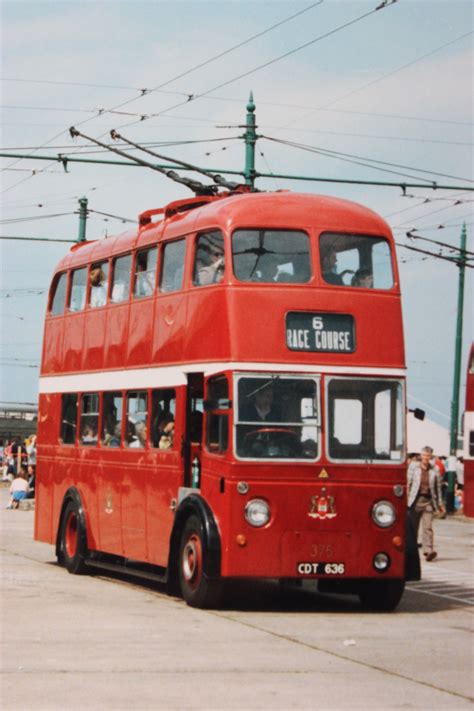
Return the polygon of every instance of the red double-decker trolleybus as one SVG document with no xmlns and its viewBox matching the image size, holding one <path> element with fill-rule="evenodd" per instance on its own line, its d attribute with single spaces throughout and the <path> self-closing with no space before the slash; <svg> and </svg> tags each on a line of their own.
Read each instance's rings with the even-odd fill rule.
<svg viewBox="0 0 474 711">
<path fill-rule="evenodd" d="M 51 287 L 46 318 L 40 385 L 35 539 L 55 544 L 58 559 L 72 574 L 87 571 L 91 566 L 121 569 L 167 581 L 172 591 L 179 590 L 190 606 L 217 605 L 224 580 L 238 578 L 317 579 L 319 590 L 357 593 L 366 606 L 392 610 L 402 597 L 405 579 L 418 576 L 416 544 L 407 555 L 405 431 L 405 363 L 399 281 L 392 235 L 386 223 L 371 210 L 341 199 L 285 192 L 236 194 L 192 198 L 141 214 L 139 231 L 75 246 L 57 267 Z"/>
</svg>

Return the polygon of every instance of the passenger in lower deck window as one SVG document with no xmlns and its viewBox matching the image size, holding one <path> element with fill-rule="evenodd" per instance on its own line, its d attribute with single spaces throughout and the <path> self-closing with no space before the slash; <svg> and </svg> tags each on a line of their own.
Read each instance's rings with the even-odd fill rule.
<svg viewBox="0 0 474 711">
<path fill-rule="evenodd" d="M 106 432 L 103 442 L 103 445 L 109 447 L 113 448 L 120 447 L 121 441 L 121 422 L 117 422 L 113 428 L 112 432 Z"/>
<path fill-rule="evenodd" d="M 129 444 L 129 448 L 144 448 L 146 444 L 147 432 L 147 427 L 146 423 L 141 421 L 142 422 L 137 422 L 134 426 L 135 434 L 132 440 Z"/>
<path fill-rule="evenodd" d="M 82 444 L 92 445 L 97 444 L 97 432 L 91 424 L 86 424 L 82 432 L 81 437 Z"/>
</svg>

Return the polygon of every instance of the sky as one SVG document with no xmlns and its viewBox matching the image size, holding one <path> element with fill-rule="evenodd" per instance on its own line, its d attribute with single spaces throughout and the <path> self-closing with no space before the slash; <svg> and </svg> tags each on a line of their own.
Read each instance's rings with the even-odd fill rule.
<svg viewBox="0 0 474 711">
<path fill-rule="evenodd" d="M 410 408 L 421 406 L 434 421 L 449 427 L 452 394 L 459 269 L 455 264 L 405 249 L 402 244 L 439 253 L 441 248 L 419 237 L 459 247 L 462 224 L 466 224 L 469 250 L 473 251 L 473 129 L 473 5 L 470 0 L 403 0 L 393 3 L 380 0 L 268 1 L 88 1 L 36 2 L 4 0 L 1 7 L 0 152 L 55 157 L 60 153 L 115 160 L 110 152 L 97 152 L 86 139 L 69 137 L 71 124 L 90 137 L 109 142 L 110 129 L 117 129 L 133 142 L 153 143 L 158 152 L 211 169 L 243 170 L 245 155 L 242 135 L 248 97 L 253 91 L 258 128 L 256 167 L 259 172 L 330 179 L 417 183 L 404 194 L 401 188 L 273 178 L 258 178 L 257 188 L 332 195 L 360 202 L 384 216 L 395 234 L 401 279 Z M 148 169 L 70 162 L 66 170 L 56 161 L 1 157 L 0 313 L 2 332 L 0 403 L 36 403 L 44 312 L 50 279 L 56 264 L 70 247 L 64 242 L 32 241 L 39 238 L 73 240 L 78 236 L 78 199 L 88 198 L 87 239 L 100 239 L 132 227 L 140 212 L 191 195 L 187 189 Z M 473 338 L 472 269 L 466 269 L 460 410 L 464 401 L 467 350 Z M 456 189 L 430 189 L 433 182 Z"/>
</svg>

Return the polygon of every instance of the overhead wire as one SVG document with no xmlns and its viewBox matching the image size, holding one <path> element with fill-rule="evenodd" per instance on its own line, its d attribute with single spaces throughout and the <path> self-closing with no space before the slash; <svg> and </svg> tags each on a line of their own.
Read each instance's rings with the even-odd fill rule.
<svg viewBox="0 0 474 711">
<path fill-rule="evenodd" d="M 189 102 L 202 98 L 215 91 L 248 76 L 257 72 L 282 60 L 339 32 L 367 18 L 382 9 L 394 4 L 398 0 L 391 0 L 391 3 L 386 0 L 375 8 L 311 40 L 249 70 L 219 84 L 204 92 L 199 93 L 195 95 L 191 95 L 189 101 L 182 102 L 154 114 L 153 117 L 157 117 L 162 115 Z M 127 124 L 121 128 L 131 125 L 135 125 L 136 121 L 131 124 Z"/>
<path fill-rule="evenodd" d="M 144 96 L 158 91 L 169 84 L 199 69 L 239 48 L 278 27 L 310 10 L 319 5 L 322 4 L 323 0 L 318 1 L 299 11 L 243 41 L 237 44 L 199 64 L 151 89 L 142 90 L 140 95 L 129 100 L 113 106 L 110 110 L 116 110 L 137 100 Z M 3 194 L 17 187 L 33 177 L 29 176 L 0 192 Z M 65 133 L 65 129 L 43 144 L 39 148 L 44 148 L 57 138 Z M 92 119 L 85 119 L 81 123 L 76 123 L 76 127 L 90 121 Z M 18 159 L 6 167 L 11 167 L 23 159 Z M 97 115 L 102 115 L 102 111 Z M 45 167 L 50 167 L 51 163 Z"/>
<path fill-rule="evenodd" d="M 386 161 L 382 161 L 362 156 L 325 149 L 318 147 L 263 135 L 260 138 L 303 150 L 337 158 L 349 162 L 355 162 L 353 159 L 360 161 L 366 161 L 367 163 L 356 162 L 356 164 L 400 175 L 405 175 L 415 179 L 428 181 L 427 179 L 408 173 L 401 173 L 376 167 L 379 165 L 383 165 L 407 169 L 416 172 L 450 178 L 467 182 L 474 183 L 474 180 L 469 179 L 438 172 Z M 377 164 L 377 166 L 369 165 L 369 163 Z"/>
<path fill-rule="evenodd" d="M 469 32 L 464 33 L 424 54 L 417 58 L 394 69 L 384 74 L 379 77 L 368 82 L 340 96 L 325 104 L 322 108 L 328 108 L 339 102 L 344 100 L 357 93 L 364 90 L 389 77 L 393 76 L 399 72 L 406 69 L 457 42 L 473 34 L 474 30 L 470 30 Z M 311 111 L 298 117 L 288 124 L 289 125 L 314 113 Z"/>
</svg>

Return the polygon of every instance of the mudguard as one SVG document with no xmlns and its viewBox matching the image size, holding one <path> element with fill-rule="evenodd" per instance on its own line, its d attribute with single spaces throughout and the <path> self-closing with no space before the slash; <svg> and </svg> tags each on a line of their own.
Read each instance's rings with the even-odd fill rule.
<svg viewBox="0 0 474 711">
<path fill-rule="evenodd" d="M 81 550 L 88 550 L 87 543 L 87 535 L 86 518 L 81 497 L 78 490 L 74 487 L 70 487 L 66 492 L 64 496 L 58 523 L 56 538 L 56 556 L 59 557 L 61 553 L 60 549 L 61 533 L 61 529 L 63 522 L 63 516 L 65 508 L 69 501 L 73 501 L 77 507 L 77 514 L 81 521 L 82 525 L 79 530 L 81 537 L 79 543 L 83 548 Z"/>
<path fill-rule="evenodd" d="M 214 517 L 210 508 L 204 499 L 197 494 L 191 494 L 183 499 L 177 510 L 170 545 L 169 561 L 168 566 L 170 570 L 175 568 L 177 557 L 176 552 L 179 548 L 182 533 L 186 520 L 193 514 L 198 516 L 202 524 L 206 554 L 203 561 L 204 573 L 208 578 L 217 578 L 220 576 L 221 560 L 221 544 L 220 537 Z"/>
</svg>

